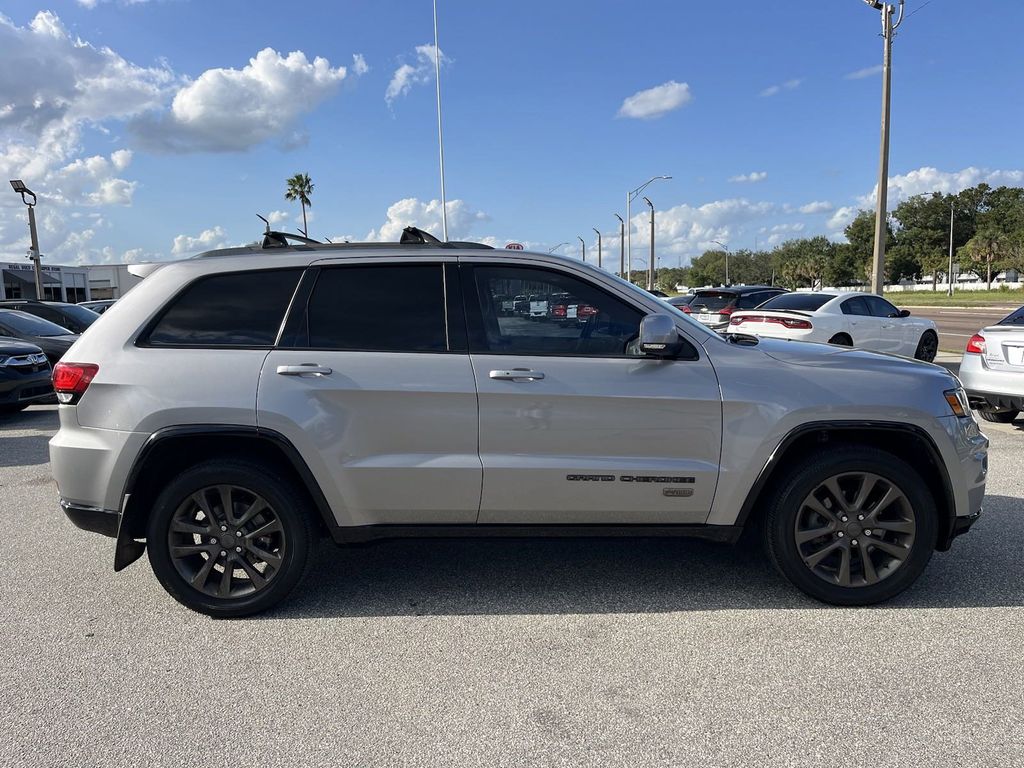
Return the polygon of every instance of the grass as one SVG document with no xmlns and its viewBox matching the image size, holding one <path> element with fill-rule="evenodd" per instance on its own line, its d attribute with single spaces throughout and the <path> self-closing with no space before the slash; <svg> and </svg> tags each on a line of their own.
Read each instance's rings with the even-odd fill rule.
<svg viewBox="0 0 1024 768">
<path fill-rule="evenodd" d="M 991 306 L 1000 307 L 1018 307 L 1024 304 L 1024 289 L 1002 289 L 994 288 L 990 291 L 983 290 L 957 291 L 952 298 L 942 291 L 886 292 L 884 297 L 898 306 L 981 307 Z"/>
</svg>

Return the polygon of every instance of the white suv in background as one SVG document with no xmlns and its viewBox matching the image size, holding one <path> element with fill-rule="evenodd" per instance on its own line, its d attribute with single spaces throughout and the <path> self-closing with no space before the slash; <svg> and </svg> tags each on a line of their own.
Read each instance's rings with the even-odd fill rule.
<svg viewBox="0 0 1024 768">
<path fill-rule="evenodd" d="M 170 594 L 190 608 L 218 616 L 248 615 L 276 604 L 301 580 L 315 536 L 323 532 L 339 543 L 398 537 L 478 535 L 689 536 L 733 542 L 747 526 L 758 531 L 779 571 L 807 594 L 835 604 L 866 604 L 887 599 L 912 584 L 935 549 L 943 550 L 981 514 L 988 448 L 956 379 L 941 367 L 827 345 L 722 337 L 656 298 L 597 268 L 558 256 L 433 241 L 414 231 L 411 244 L 267 245 L 216 251 L 158 268 L 96 321 L 54 370 L 61 427 L 50 443 L 52 466 L 66 514 L 80 527 L 116 537 L 115 571 L 148 552 L 154 572 Z M 585 321 L 567 326 L 504 312 L 498 296 L 569 294 L 594 309 Z"/>
</svg>

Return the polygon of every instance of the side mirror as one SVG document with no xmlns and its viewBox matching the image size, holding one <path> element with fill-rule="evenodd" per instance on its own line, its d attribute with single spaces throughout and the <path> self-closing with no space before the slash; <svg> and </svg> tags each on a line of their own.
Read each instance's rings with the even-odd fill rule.
<svg viewBox="0 0 1024 768">
<path fill-rule="evenodd" d="M 685 343 L 679 334 L 674 321 L 670 316 L 663 314 L 652 314 L 644 317 L 641 321 L 640 327 L 639 342 L 640 351 L 647 355 L 660 358 L 675 358 L 683 351 Z"/>
<path fill-rule="evenodd" d="M 910 317 L 911 313 L 908 309 L 904 309 L 899 311 L 899 317 L 902 318 Z"/>
</svg>

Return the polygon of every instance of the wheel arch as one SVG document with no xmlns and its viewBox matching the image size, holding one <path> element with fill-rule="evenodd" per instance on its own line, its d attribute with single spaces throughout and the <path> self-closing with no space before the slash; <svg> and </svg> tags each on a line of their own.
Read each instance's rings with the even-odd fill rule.
<svg viewBox="0 0 1024 768">
<path fill-rule="evenodd" d="M 253 460 L 274 467 L 293 480 L 306 496 L 306 500 L 317 512 L 317 521 L 322 531 L 332 535 L 337 527 L 332 511 L 317 481 L 298 451 L 285 437 L 276 431 L 253 426 L 203 424 L 166 427 L 154 433 L 140 451 L 129 472 L 122 497 L 120 522 L 116 543 L 114 569 L 119 572 L 145 553 L 145 544 L 137 540 L 145 538 L 146 525 L 152 506 L 166 481 L 188 468 L 209 460 L 228 456 Z"/>
<path fill-rule="evenodd" d="M 788 476 L 788 469 L 809 456 L 827 449 L 829 445 L 860 445 L 897 453 L 919 472 L 931 491 L 939 514 L 937 548 L 941 551 L 948 550 L 954 533 L 955 505 L 952 484 L 938 448 L 930 436 L 922 429 L 914 425 L 890 422 L 854 421 L 814 422 L 796 427 L 783 438 L 770 456 L 748 492 L 735 525 L 746 527 L 748 523 L 758 520 L 763 512 L 759 502 L 762 496 L 769 493 Z"/>
</svg>

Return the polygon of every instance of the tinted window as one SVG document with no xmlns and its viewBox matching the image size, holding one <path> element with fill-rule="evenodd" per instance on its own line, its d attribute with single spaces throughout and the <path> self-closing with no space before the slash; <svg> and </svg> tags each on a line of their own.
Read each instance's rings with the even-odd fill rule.
<svg viewBox="0 0 1024 768">
<path fill-rule="evenodd" d="M 843 313 L 848 315 L 869 316 L 870 312 L 866 303 L 862 297 L 853 297 L 842 302 L 841 307 Z"/>
<path fill-rule="evenodd" d="M 899 313 L 898 309 L 891 303 L 877 296 L 867 296 L 863 297 L 867 304 L 872 316 L 886 318 Z"/>
<path fill-rule="evenodd" d="M 59 312 L 77 322 L 81 327 L 86 328 L 98 319 L 98 313 L 83 306 L 71 305 L 67 305 L 59 308 Z"/>
<path fill-rule="evenodd" d="M 27 313 L 13 310 L 0 310 L 0 325 L 8 329 L 16 335 L 41 336 L 59 336 L 72 334 L 68 329 Z"/>
<path fill-rule="evenodd" d="M 997 325 L 1020 325 L 1024 324 L 1024 306 L 1001 320 Z"/>
<path fill-rule="evenodd" d="M 761 291 L 741 296 L 737 304 L 738 309 L 749 309 L 757 307 L 776 294 L 773 292 Z"/>
<path fill-rule="evenodd" d="M 815 293 L 802 293 L 795 292 L 778 295 L 763 304 L 762 309 L 792 310 L 805 311 L 815 311 L 836 296 L 832 295 Z"/>
<path fill-rule="evenodd" d="M 346 350 L 443 352 L 447 350 L 445 316 L 445 296 L 442 265 L 417 265 L 326 267 L 319 275 L 307 308 L 309 347 Z"/>
<path fill-rule="evenodd" d="M 155 345 L 220 346 L 269 346 L 273 345 L 302 269 L 289 269 L 223 274 L 202 278 L 185 288 L 162 315 L 148 335 L 147 343 Z"/>
<path fill-rule="evenodd" d="M 711 291 L 698 291 L 690 305 L 693 310 L 699 312 L 714 312 L 734 305 L 737 299 L 737 295 L 731 292 Z"/>
<path fill-rule="evenodd" d="M 685 295 L 670 298 L 666 301 L 670 304 L 677 307 L 688 306 L 695 297 L 692 295 Z"/>
<path fill-rule="evenodd" d="M 560 272 L 528 267 L 478 266 L 473 269 L 474 278 L 467 297 L 470 313 L 471 351 L 504 354 L 584 356 L 607 357 L 627 354 L 627 344 L 638 335 L 642 313 L 585 281 Z M 496 298 L 503 293 L 520 292 L 540 297 L 527 312 L 504 312 Z M 471 302 L 474 286 L 477 302 Z"/>
</svg>

